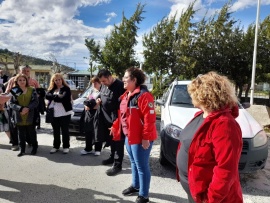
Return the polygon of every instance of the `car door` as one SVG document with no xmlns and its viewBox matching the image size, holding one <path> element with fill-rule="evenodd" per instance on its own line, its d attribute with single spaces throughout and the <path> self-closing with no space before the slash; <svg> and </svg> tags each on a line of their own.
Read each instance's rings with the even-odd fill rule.
<svg viewBox="0 0 270 203">
<path fill-rule="evenodd" d="M 165 126 L 171 122 L 170 117 L 170 113 L 168 109 L 169 103 L 170 103 L 171 91 L 174 85 L 173 83 L 172 83 L 165 92 L 162 97 L 162 101 L 164 102 L 164 105 L 161 105 L 160 109 L 161 111 L 161 118 L 160 127 L 160 131 L 162 131 Z"/>
</svg>

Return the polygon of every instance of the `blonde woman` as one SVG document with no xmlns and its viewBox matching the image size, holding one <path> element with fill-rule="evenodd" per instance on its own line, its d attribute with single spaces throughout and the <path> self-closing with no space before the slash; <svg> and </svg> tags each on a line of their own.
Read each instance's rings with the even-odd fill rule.
<svg viewBox="0 0 270 203">
<path fill-rule="evenodd" d="M 20 152 L 18 156 L 19 158 L 25 154 L 26 138 L 28 136 L 33 147 L 31 153 L 33 155 L 35 155 L 37 151 L 38 145 L 37 141 L 37 137 L 34 124 L 35 109 L 38 105 L 38 99 L 37 94 L 35 89 L 29 86 L 28 80 L 26 75 L 22 74 L 18 74 L 14 79 L 15 85 L 11 90 L 11 93 L 13 89 L 20 90 L 21 94 L 13 94 L 13 95 L 10 101 L 10 107 L 13 111 L 14 118 L 14 122 L 16 125 L 18 130 L 19 138 Z"/>
<path fill-rule="evenodd" d="M 238 107 L 237 98 L 233 87 L 230 81 L 225 77 L 214 72 L 210 72 L 204 75 L 200 75 L 189 84 L 188 91 L 192 99 L 193 105 L 202 110 L 196 113 L 194 117 L 181 132 L 181 138 L 177 155 L 176 161 L 178 169 L 178 179 L 188 196 L 189 203 L 201 203 L 205 202 L 210 203 L 243 203 L 243 198 L 239 179 L 238 164 L 242 149 L 242 135 L 240 127 L 235 119 L 238 115 Z"/>
<path fill-rule="evenodd" d="M 54 110 L 54 115 L 53 120 L 51 124 L 53 129 L 53 137 L 54 135 L 53 147 L 50 152 L 51 154 L 55 153 L 59 150 L 61 143 L 60 132 L 62 132 L 63 153 L 65 154 L 69 153 L 70 141 L 69 133 L 69 129 L 68 128 L 71 117 L 72 112 L 71 93 L 69 86 L 68 86 L 63 77 L 61 73 L 55 73 L 51 78 L 50 83 L 47 94 L 46 93 L 46 98 L 48 101 L 48 108 L 53 108 Z"/>
</svg>

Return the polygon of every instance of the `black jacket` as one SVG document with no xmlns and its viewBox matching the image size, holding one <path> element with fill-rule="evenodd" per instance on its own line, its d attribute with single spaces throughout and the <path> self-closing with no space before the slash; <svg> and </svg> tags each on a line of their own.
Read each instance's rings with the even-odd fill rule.
<svg viewBox="0 0 270 203">
<path fill-rule="evenodd" d="M 46 93 L 46 99 L 49 101 L 48 106 L 49 107 L 52 101 L 60 103 L 62 103 L 66 112 L 72 110 L 71 96 L 71 92 L 69 87 L 65 86 L 61 87 L 63 88 L 60 88 L 59 94 L 63 96 L 55 95 L 53 94 L 56 88 L 54 88 Z"/>
<path fill-rule="evenodd" d="M 119 107 L 120 101 L 119 103 L 119 98 L 125 91 L 124 87 L 123 82 L 117 79 L 109 87 L 103 86 L 102 85 L 100 92 L 100 97 L 102 101 L 102 102 L 95 115 L 94 123 L 95 137 L 96 135 L 95 141 L 107 142 L 106 147 L 111 138 L 109 134 L 109 129 L 112 125 L 113 121 L 117 118 L 117 112 Z"/>
</svg>

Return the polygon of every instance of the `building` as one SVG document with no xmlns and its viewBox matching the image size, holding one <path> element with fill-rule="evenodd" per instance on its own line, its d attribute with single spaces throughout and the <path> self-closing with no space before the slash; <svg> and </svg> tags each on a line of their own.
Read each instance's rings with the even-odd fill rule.
<svg viewBox="0 0 270 203">
<path fill-rule="evenodd" d="M 90 73 L 88 70 L 78 70 L 74 71 L 67 73 L 67 79 L 73 80 L 76 85 L 77 89 L 83 90 L 84 89 L 89 85 L 90 77 L 91 74 Z M 99 70 L 97 70 L 93 72 L 93 76 L 97 75 L 98 71 Z"/>
<path fill-rule="evenodd" d="M 51 66 L 49 65 L 28 65 L 30 66 L 32 70 L 31 71 L 31 77 L 36 79 L 39 83 L 41 87 L 47 88 L 47 87 L 49 83 L 52 72 L 51 70 Z M 11 78 L 14 74 L 16 74 L 14 67 L 14 64 L 8 64 L 8 72 L 4 73 L 10 77 Z M 5 67 L 2 65 L 0 65 L 0 68 L 3 70 L 5 70 Z"/>
</svg>

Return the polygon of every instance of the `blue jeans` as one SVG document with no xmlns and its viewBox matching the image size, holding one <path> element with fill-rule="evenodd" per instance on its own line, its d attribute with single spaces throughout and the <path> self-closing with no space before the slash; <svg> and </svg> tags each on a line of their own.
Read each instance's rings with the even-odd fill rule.
<svg viewBox="0 0 270 203">
<path fill-rule="evenodd" d="M 154 142 L 150 142 L 150 144 L 149 148 L 145 150 L 142 146 L 142 144 L 137 144 L 129 145 L 128 142 L 128 137 L 126 137 L 125 142 L 126 148 L 130 158 L 132 174 L 132 186 L 135 188 L 139 188 L 139 196 L 148 197 L 150 184 L 151 176 L 149 162 L 149 158 L 153 143 Z"/>
</svg>

